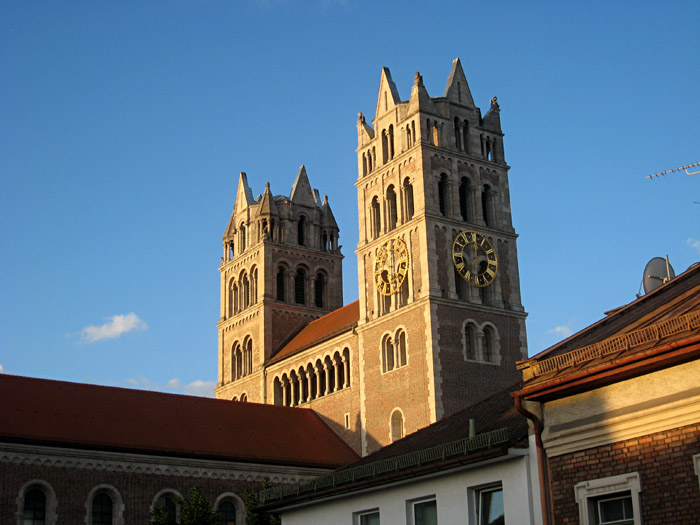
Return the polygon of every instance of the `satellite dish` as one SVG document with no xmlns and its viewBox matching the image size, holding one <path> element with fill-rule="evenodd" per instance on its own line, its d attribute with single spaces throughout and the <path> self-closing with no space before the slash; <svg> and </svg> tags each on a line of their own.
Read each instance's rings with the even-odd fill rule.
<svg viewBox="0 0 700 525">
<path fill-rule="evenodd" d="M 674 278 L 675 274 L 673 269 L 669 263 L 668 258 L 655 257 L 648 262 L 644 270 L 643 279 L 643 287 L 645 294 L 651 292 L 666 282 Z"/>
</svg>

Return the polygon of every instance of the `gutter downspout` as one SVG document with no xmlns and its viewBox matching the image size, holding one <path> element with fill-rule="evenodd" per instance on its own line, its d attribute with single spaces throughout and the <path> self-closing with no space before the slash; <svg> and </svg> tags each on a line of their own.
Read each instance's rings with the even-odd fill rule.
<svg viewBox="0 0 700 525">
<path fill-rule="evenodd" d="M 543 525 L 549 525 L 548 490 L 548 480 L 547 471 L 545 467 L 544 449 L 541 435 L 543 428 L 543 424 L 536 415 L 524 408 L 521 395 L 514 394 L 515 406 L 519 413 L 533 422 L 536 443 L 539 485 Z"/>
</svg>

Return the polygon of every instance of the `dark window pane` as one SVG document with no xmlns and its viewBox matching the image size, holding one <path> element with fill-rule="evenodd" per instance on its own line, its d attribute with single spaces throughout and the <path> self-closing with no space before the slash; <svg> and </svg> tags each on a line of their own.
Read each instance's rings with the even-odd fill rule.
<svg viewBox="0 0 700 525">
<path fill-rule="evenodd" d="M 46 498 L 44 492 L 37 488 L 33 488 L 25 493 L 23 514 L 24 522 L 23 520 L 24 525 L 45 525 Z"/>
<path fill-rule="evenodd" d="M 415 525 L 437 525 L 437 508 L 435 500 L 431 500 L 414 504 L 414 519 Z"/>
<path fill-rule="evenodd" d="M 101 492 L 96 495 L 93 499 L 92 508 L 92 519 L 93 525 L 112 525 L 112 500 L 108 494 Z"/>
</svg>

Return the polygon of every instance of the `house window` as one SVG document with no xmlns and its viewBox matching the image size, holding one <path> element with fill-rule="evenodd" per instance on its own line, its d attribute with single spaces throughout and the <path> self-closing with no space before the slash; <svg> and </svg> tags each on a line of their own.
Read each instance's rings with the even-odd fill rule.
<svg viewBox="0 0 700 525">
<path fill-rule="evenodd" d="M 380 525 L 380 515 L 379 510 L 373 510 L 365 512 L 356 513 L 353 523 L 357 525 Z"/>
<path fill-rule="evenodd" d="M 580 525 L 637 525 L 641 523 L 641 512 L 639 495 L 642 489 L 639 473 L 633 472 L 626 474 L 586 481 L 576 484 L 574 489 L 579 509 L 579 519 Z"/>
<path fill-rule="evenodd" d="M 435 499 L 409 502 L 413 508 L 409 515 L 413 517 L 412 525 L 438 525 L 437 512 L 437 504 Z"/>
<path fill-rule="evenodd" d="M 479 525 L 500 525 L 505 523 L 503 499 L 503 490 L 501 485 L 482 489 L 477 492 L 477 516 Z"/>
</svg>

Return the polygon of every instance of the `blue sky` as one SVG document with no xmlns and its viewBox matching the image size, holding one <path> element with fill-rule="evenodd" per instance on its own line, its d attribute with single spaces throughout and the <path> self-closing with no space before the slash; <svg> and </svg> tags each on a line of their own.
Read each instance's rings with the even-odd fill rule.
<svg viewBox="0 0 700 525">
<path fill-rule="evenodd" d="M 477 105 L 485 112 L 493 95 L 499 98 L 510 175 L 513 220 L 517 233 L 523 298 L 531 355 L 599 319 L 604 311 L 635 299 L 647 260 L 668 254 L 678 274 L 700 258 L 700 177 L 679 172 L 648 181 L 644 176 L 700 161 L 700 51 L 698 2 L 497 2 L 277 0 L 246 1 L 2 2 L 0 16 L 0 371 L 13 374 L 209 395 L 216 379 L 220 242 L 233 206 L 238 171 L 246 171 L 256 196 L 269 180 L 274 194 L 288 194 L 299 166 L 305 163 L 312 185 L 328 197 L 341 229 L 346 303 L 357 299 L 356 119 L 358 111 L 373 115 L 382 65 L 389 67 L 402 99 L 408 98 L 415 71 L 420 71 L 431 96 L 442 96 L 453 58 L 460 57 Z"/>
</svg>

